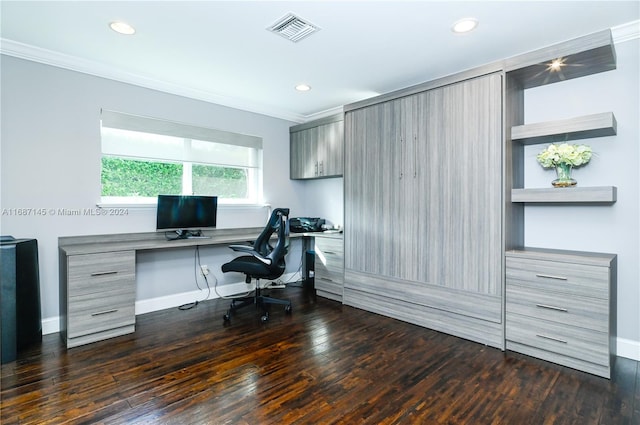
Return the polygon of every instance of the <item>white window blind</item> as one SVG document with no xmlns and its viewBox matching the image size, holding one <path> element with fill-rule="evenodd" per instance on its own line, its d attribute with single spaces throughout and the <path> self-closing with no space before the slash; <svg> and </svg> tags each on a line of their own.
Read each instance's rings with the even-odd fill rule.
<svg viewBox="0 0 640 425">
<path fill-rule="evenodd" d="M 112 111 L 103 110 L 101 115 L 102 159 L 102 200 L 107 203 L 148 202 L 158 194 L 218 194 L 222 203 L 260 203 L 262 194 L 262 138 L 258 137 L 153 118 L 139 116 Z M 161 166 L 162 163 L 175 165 Z"/>
<path fill-rule="evenodd" d="M 174 160 L 228 166 L 238 166 L 255 168 L 260 166 L 257 151 L 262 149 L 262 138 L 219 130 L 193 126 L 186 124 L 102 110 L 102 153 L 106 155 L 123 156 L 137 158 L 151 158 L 165 160 Z M 185 139 L 193 141 L 185 146 Z M 133 136 L 130 131 L 139 132 Z"/>
</svg>

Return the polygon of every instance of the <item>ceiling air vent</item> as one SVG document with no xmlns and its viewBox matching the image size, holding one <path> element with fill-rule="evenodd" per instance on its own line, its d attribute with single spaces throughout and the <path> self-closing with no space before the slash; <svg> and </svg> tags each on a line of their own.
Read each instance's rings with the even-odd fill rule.
<svg viewBox="0 0 640 425">
<path fill-rule="evenodd" d="M 319 30 L 318 27 L 290 13 L 289 13 L 267 29 L 270 31 L 284 37 L 293 42 L 297 42 L 306 37 Z"/>
</svg>

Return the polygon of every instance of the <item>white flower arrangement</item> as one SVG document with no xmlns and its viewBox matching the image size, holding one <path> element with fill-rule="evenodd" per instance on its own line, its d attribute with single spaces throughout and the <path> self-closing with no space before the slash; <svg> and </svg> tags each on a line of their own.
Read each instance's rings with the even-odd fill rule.
<svg viewBox="0 0 640 425">
<path fill-rule="evenodd" d="M 552 144 L 538 154 L 536 158 L 543 168 L 547 168 L 556 167 L 561 164 L 566 164 L 572 167 L 578 167 L 587 164 L 590 160 L 592 156 L 592 151 L 590 147 L 585 145 L 578 145 L 564 143 L 560 144 Z"/>
</svg>

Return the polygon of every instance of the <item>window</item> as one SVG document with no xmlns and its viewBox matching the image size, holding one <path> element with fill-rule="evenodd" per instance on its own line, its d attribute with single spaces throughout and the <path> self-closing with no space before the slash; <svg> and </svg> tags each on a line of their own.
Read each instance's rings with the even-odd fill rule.
<svg viewBox="0 0 640 425">
<path fill-rule="evenodd" d="M 262 138 L 256 137 L 109 111 L 102 111 L 101 135 L 102 141 L 101 198 L 103 203 L 154 203 L 158 194 L 217 195 L 221 204 L 258 204 L 262 199 Z"/>
</svg>

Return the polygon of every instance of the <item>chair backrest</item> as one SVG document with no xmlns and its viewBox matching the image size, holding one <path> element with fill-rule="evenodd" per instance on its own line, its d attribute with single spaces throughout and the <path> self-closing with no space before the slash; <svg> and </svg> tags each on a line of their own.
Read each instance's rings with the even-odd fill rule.
<svg viewBox="0 0 640 425">
<path fill-rule="evenodd" d="M 254 243 L 254 250 L 266 257 L 271 259 L 273 264 L 283 261 L 288 249 L 289 241 L 289 223 L 288 218 L 290 209 L 286 208 L 276 208 L 273 211 L 265 227 Z M 273 233 L 277 233 L 277 240 L 273 246 L 270 244 Z"/>
</svg>

